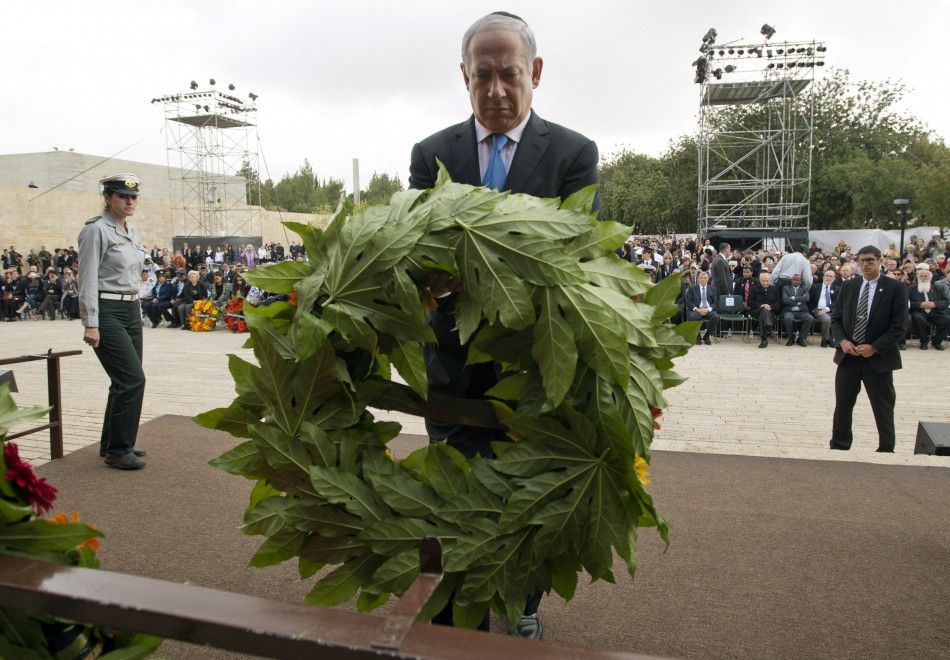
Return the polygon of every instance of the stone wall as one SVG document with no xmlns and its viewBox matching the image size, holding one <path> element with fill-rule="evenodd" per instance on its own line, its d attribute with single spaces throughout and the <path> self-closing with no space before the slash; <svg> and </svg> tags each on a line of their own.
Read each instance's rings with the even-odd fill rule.
<svg viewBox="0 0 950 660">
<path fill-rule="evenodd" d="M 78 234 L 86 220 L 98 214 L 103 207 L 103 198 L 96 192 L 58 189 L 37 198 L 39 190 L 18 186 L 14 187 L 0 187 L 0 246 L 7 248 L 13 244 L 22 255 L 28 254 L 30 248 L 38 248 L 45 244 L 50 251 L 57 247 L 75 246 Z M 172 236 L 190 233 L 192 227 L 185 227 L 182 221 L 173 221 L 169 198 L 142 194 L 139 199 L 139 206 L 132 222 L 138 227 L 144 243 L 150 246 L 170 247 Z M 261 209 L 250 225 L 241 229 L 241 235 L 253 236 L 260 235 L 264 243 L 279 242 L 286 246 L 298 237 L 280 224 L 282 220 L 326 225 L 328 217 L 309 214 L 265 211 Z"/>
</svg>

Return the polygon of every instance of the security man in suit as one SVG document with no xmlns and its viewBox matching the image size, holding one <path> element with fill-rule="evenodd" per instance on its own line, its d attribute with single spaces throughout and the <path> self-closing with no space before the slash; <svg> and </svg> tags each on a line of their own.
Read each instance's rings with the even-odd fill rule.
<svg viewBox="0 0 950 660">
<path fill-rule="evenodd" d="M 478 19 L 463 35 L 461 71 L 474 114 L 468 120 L 438 132 L 416 144 L 412 149 L 409 182 L 412 189 L 432 188 L 438 175 L 437 158 L 444 163 L 453 181 L 542 197 L 565 197 L 597 181 L 598 150 L 594 142 L 576 132 L 543 119 L 531 110 L 533 91 L 540 83 L 543 61 L 538 57 L 534 34 L 524 20 L 506 12 L 496 12 Z M 492 363 L 466 366 L 467 346 L 460 345 L 454 311 L 460 282 L 447 277 L 434 278 L 429 286 L 439 305 L 429 318 L 439 345 L 426 344 L 424 348 L 430 390 L 458 397 L 479 398 L 498 381 L 498 367 Z M 492 455 L 490 443 L 505 434 L 474 427 L 443 424 L 427 419 L 426 424 L 431 441 L 444 440 L 467 456 Z M 529 602 L 521 621 L 513 625 L 513 633 L 523 637 L 540 638 L 543 630 L 536 611 L 540 597 Z M 441 615 L 435 621 L 442 623 L 451 622 L 451 610 L 447 619 Z M 599 209 L 599 196 L 594 207 Z"/>
<path fill-rule="evenodd" d="M 872 245 L 858 250 L 857 258 L 863 277 L 852 278 L 842 285 L 832 311 L 832 332 L 837 345 L 834 360 L 838 366 L 835 381 L 836 402 L 830 449 L 849 450 L 852 443 L 852 420 L 853 408 L 862 384 L 867 389 L 879 436 L 878 452 L 893 452 L 895 445 L 894 410 L 896 394 L 893 384 L 893 371 L 902 367 L 897 342 L 903 337 L 909 322 L 907 288 L 896 280 L 881 275 L 881 251 Z"/>
<path fill-rule="evenodd" d="M 131 174 L 119 174 L 101 179 L 105 207 L 102 213 L 86 222 L 79 236 L 79 300 L 80 316 L 84 329 L 83 340 L 92 347 L 111 381 L 100 443 L 100 453 L 108 467 L 127 470 L 143 468 L 145 464 L 141 457 L 146 453 L 135 447 L 145 387 L 145 377 L 142 367 L 142 322 L 138 285 L 147 250 L 140 240 L 138 230 L 127 220 L 135 213 L 140 187 L 140 178 Z"/>
</svg>

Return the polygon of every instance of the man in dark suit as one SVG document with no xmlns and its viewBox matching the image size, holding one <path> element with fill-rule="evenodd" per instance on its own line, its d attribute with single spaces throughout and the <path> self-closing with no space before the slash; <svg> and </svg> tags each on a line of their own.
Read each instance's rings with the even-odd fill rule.
<svg viewBox="0 0 950 660">
<path fill-rule="evenodd" d="M 477 20 L 463 35 L 461 71 L 474 114 L 462 123 L 443 129 L 413 146 L 411 157 L 409 183 L 413 189 L 431 188 L 435 183 L 440 159 L 455 182 L 544 197 L 565 197 L 597 181 L 598 150 L 594 142 L 578 133 L 545 120 L 531 110 L 533 91 L 540 83 L 543 61 L 537 55 L 534 34 L 522 18 L 500 11 Z M 460 345 L 454 312 L 460 283 L 446 276 L 433 278 L 428 285 L 439 306 L 428 319 L 439 344 L 425 344 L 424 351 L 430 390 L 457 397 L 479 398 L 498 381 L 498 365 L 489 363 L 466 366 L 468 345 Z M 505 435 L 475 427 L 443 424 L 426 419 L 427 431 L 431 441 L 444 440 L 467 456 L 492 455 L 490 442 Z M 542 626 L 536 611 L 540 597 L 529 600 L 521 621 L 513 624 L 513 632 L 522 637 L 541 638 Z M 440 623 L 451 623 L 451 609 L 435 618 Z M 599 208 L 599 195 L 595 200 L 595 208 Z"/>
<path fill-rule="evenodd" d="M 760 337 L 759 348 L 766 348 L 768 344 L 768 338 L 771 334 L 774 323 L 781 309 L 781 293 L 777 287 L 771 284 L 771 274 L 767 271 L 762 271 L 759 276 L 759 281 L 752 289 L 749 301 L 749 309 L 750 317 L 757 320 Z"/>
<path fill-rule="evenodd" d="M 809 312 L 810 289 L 803 284 L 802 277 L 798 272 L 791 275 L 790 282 L 782 288 L 782 318 L 788 339 L 786 345 L 790 346 L 796 343 L 803 347 L 807 346 L 807 340 L 815 320 Z M 795 338 L 794 326 L 797 321 L 799 325 L 797 342 Z"/>
<path fill-rule="evenodd" d="M 712 283 L 718 292 L 728 295 L 734 290 L 734 284 L 731 269 L 728 263 L 731 253 L 731 246 L 727 243 L 719 243 L 719 252 L 712 260 L 709 271 Z"/>
<path fill-rule="evenodd" d="M 831 314 L 839 289 L 833 285 L 836 278 L 834 270 L 827 270 L 823 275 L 822 281 L 813 283 L 810 293 L 809 307 L 814 318 L 820 325 L 822 339 L 821 344 L 822 348 L 834 345 L 831 339 Z"/>
<path fill-rule="evenodd" d="M 701 329 L 697 336 L 696 345 L 703 343 L 711 345 L 710 333 L 715 333 L 718 329 L 720 318 L 718 314 L 718 295 L 715 286 L 709 283 L 709 273 L 701 271 L 698 276 L 698 282 L 689 288 L 686 295 L 685 307 L 687 311 L 687 320 L 693 321 L 698 320 L 703 321 L 705 325 L 705 335 Z"/>
<path fill-rule="evenodd" d="M 894 413 L 896 394 L 893 384 L 893 371 L 902 367 L 897 343 L 903 336 L 909 322 L 907 290 L 899 281 L 880 275 L 881 253 L 875 246 L 867 246 L 859 250 L 857 260 L 863 276 L 848 281 L 841 287 L 832 312 L 832 332 L 838 346 L 833 359 L 838 366 L 835 381 L 836 403 L 830 449 L 848 450 L 852 443 L 852 420 L 853 408 L 862 384 L 867 389 L 879 436 L 878 452 L 893 452 L 895 444 Z"/>
<path fill-rule="evenodd" d="M 943 342 L 950 327 L 950 315 L 948 315 L 948 300 L 941 287 L 932 287 L 933 276 L 927 263 L 921 263 L 916 266 L 916 283 L 909 285 L 908 290 L 910 313 L 911 320 L 920 342 L 920 349 L 927 349 L 930 336 L 930 326 L 934 326 L 932 346 L 937 350 L 944 351 Z"/>
</svg>

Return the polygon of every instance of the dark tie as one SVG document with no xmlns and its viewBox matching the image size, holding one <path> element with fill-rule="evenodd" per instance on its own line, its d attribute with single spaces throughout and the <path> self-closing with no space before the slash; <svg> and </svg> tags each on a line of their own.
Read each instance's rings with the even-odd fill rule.
<svg viewBox="0 0 950 660">
<path fill-rule="evenodd" d="M 509 138 L 503 134 L 492 134 L 492 150 L 487 169 L 483 178 L 482 185 L 489 188 L 499 191 L 504 189 L 507 173 L 503 159 L 500 152 L 508 142 Z"/>
<path fill-rule="evenodd" d="M 859 299 L 857 309 L 857 316 L 854 327 L 853 338 L 854 342 L 859 344 L 864 342 L 868 320 L 868 307 L 870 283 L 866 282 L 862 284 L 862 290 Z"/>
</svg>

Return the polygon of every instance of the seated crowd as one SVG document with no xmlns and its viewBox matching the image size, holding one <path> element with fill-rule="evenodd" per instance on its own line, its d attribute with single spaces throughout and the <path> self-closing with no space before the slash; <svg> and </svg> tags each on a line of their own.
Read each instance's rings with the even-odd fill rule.
<svg viewBox="0 0 950 660">
<path fill-rule="evenodd" d="M 256 266 L 288 260 L 305 260 L 306 254 L 304 245 L 291 242 L 287 252 L 280 243 L 264 244 L 259 249 L 249 244 L 241 250 L 235 250 L 229 245 L 184 247 L 183 251 L 153 248 L 146 257 L 138 292 L 143 316 L 155 328 L 165 320 L 169 326 L 190 329 L 189 319 L 194 305 L 198 300 L 212 300 L 222 311 L 231 299 L 238 297 L 247 299 L 252 304 L 267 304 L 280 298 L 258 290 L 247 283 L 241 273 Z M 58 248 L 51 254 L 44 244 L 39 250 L 31 249 L 25 258 L 12 246 L 3 250 L 3 275 L 0 284 L 0 313 L 4 321 L 31 320 L 41 318 L 79 319 L 77 274 L 80 266 L 75 247 Z"/>
<path fill-rule="evenodd" d="M 767 249 L 734 249 L 726 242 L 713 247 L 708 239 L 703 243 L 694 238 L 632 237 L 617 251 L 618 255 L 645 270 L 654 283 L 674 273 L 680 276 L 679 312 L 674 321 L 697 320 L 703 322 L 695 343 L 708 345 L 720 329 L 723 315 L 728 312 L 730 320 L 739 318 L 760 336 L 759 348 L 766 348 L 773 333 L 784 330 L 787 345 L 808 346 L 812 330 L 820 332 L 820 347 L 835 347 L 831 331 L 831 317 L 838 291 L 844 282 L 861 274 L 852 249 L 842 241 L 831 251 L 823 251 L 813 242 L 787 254 Z M 893 243 L 882 254 L 882 275 L 907 284 L 911 322 L 901 348 L 905 348 L 907 338 L 917 337 L 923 350 L 930 345 L 941 351 L 950 326 L 950 281 L 947 277 L 950 242 L 935 234 L 928 242 L 913 236 L 901 255 Z"/>
</svg>

